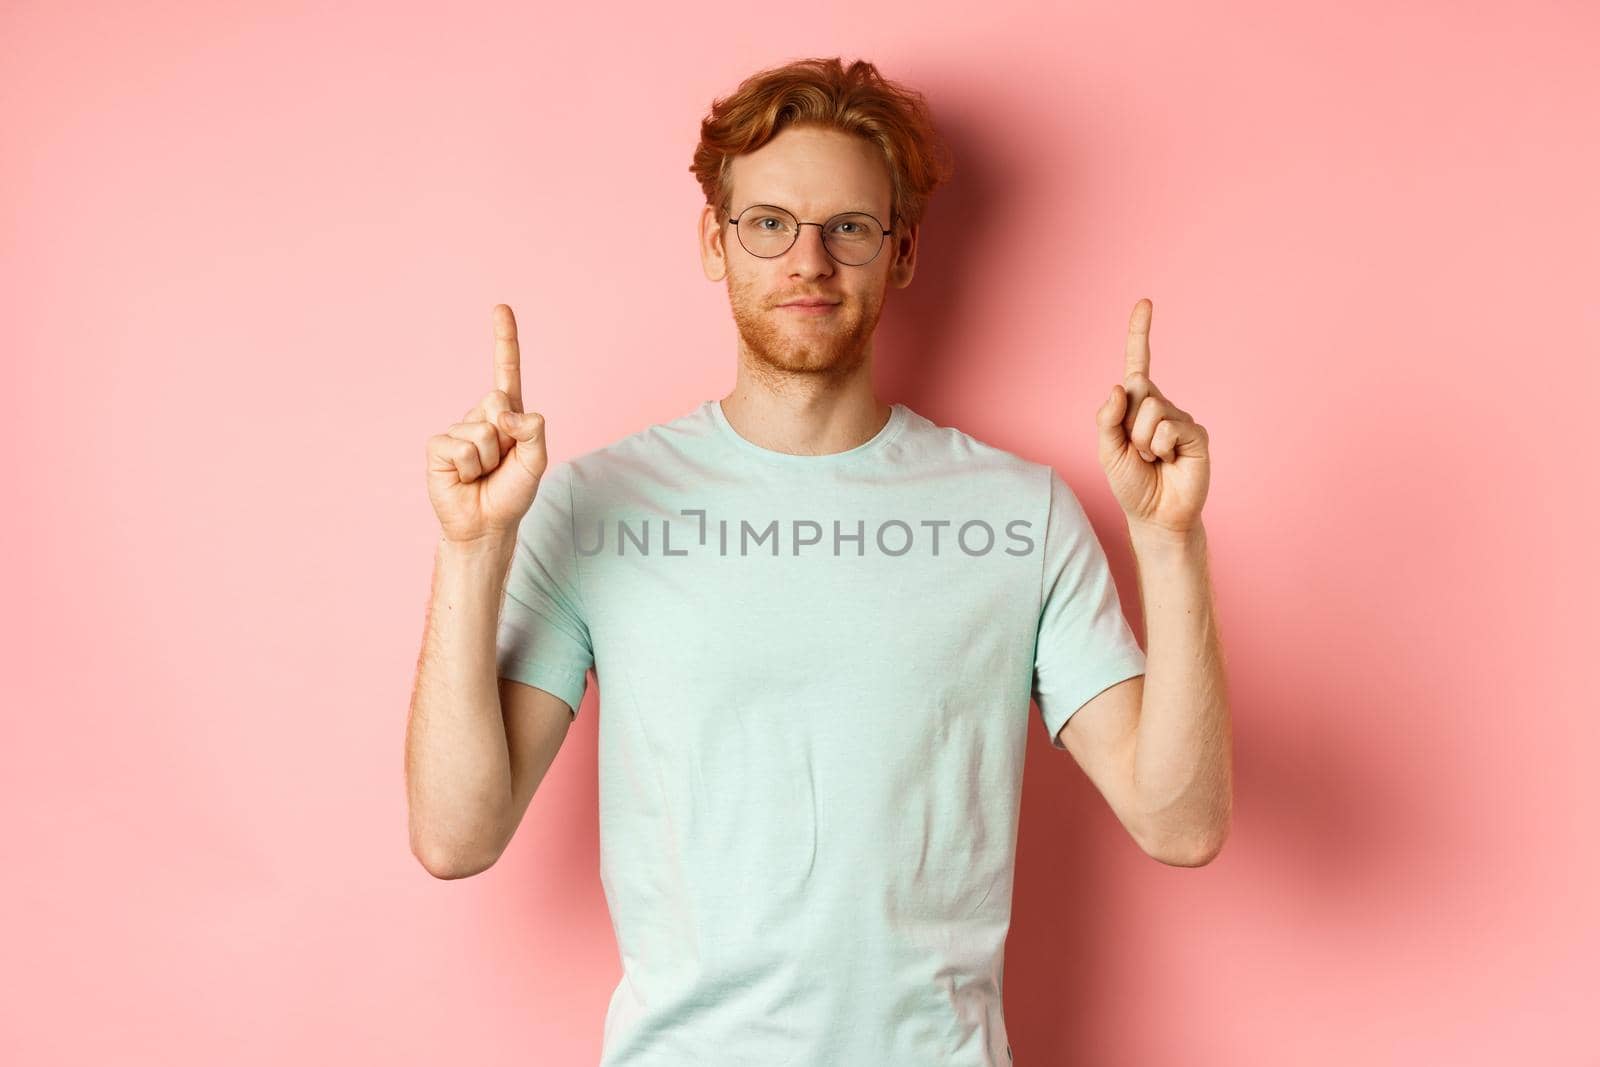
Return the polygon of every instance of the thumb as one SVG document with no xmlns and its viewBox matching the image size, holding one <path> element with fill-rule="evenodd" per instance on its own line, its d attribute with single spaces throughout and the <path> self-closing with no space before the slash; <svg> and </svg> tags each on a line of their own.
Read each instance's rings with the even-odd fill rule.
<svg viewBox="0 0 1600 1067">
<path fill-rule="evenodd" d="M 1099 408 L 1096 414 L 1100 457 L 1104 461 L 1121 454 L 1128 444 L 1128 436 L 1123 422 L 1128 402 L 1128 394 L 1121 384 L 1113 384 L 1110 396 Z"/>
<path fill-rule="evenodd" d="M 519 442 L 528 441 L 542 436 L 543 424 L 543 417 L 538 412 L 520 412 L 507 410 L 499 413 L 497 419 L 497 425 L 512 436 Z"/>
<path fill-rule="evenodd" d="M 536 412 L 501 411 L 497 417 L 497 426 L 515 439 L 514 452 L 517 460 L 528 473 L 536 477 L 542 474 L 546 460 L 543 416 Z"/>
</svg>

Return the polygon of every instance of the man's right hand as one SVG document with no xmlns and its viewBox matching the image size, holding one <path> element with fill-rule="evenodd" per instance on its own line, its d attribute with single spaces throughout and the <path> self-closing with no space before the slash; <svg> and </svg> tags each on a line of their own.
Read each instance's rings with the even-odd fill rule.
<svg viewBox="0 0 1600 1067">
<path fill-rule="evenodd" d="M 447 540 L 464 544 L 491 538 L 513 537 L 521 519 L 531 505 L 548 462 L 542 414 L 522 411 L 520 353 L 514 316 L 509 306 L 501 303 L 493 308 L 495 388 L 445 432 L 427 439 L 427 490 Z"/>
</svg>

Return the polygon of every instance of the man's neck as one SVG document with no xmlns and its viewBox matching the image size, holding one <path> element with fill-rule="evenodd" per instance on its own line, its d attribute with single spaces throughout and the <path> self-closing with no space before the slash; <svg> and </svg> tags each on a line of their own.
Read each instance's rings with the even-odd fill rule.
<svg viewBox="0 0 1600 1067">
<path fill-rule="evenodd" d="M 744 438 L 763 448 L 798 455 L 823 455 L 846 451 L 864 444 L 882 430 L 891 414 L 891 405 L 876 398 L 867 380 L 840 387 L 774 389 L 742 379 L 730 394 L 718 401 L 729 424 Z"/>
</svg>

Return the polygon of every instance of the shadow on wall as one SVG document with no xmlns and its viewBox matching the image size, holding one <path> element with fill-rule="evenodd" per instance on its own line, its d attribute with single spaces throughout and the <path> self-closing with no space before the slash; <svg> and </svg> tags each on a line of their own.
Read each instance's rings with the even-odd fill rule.
<svg viewBox="0 0 1600 1067">
<path fill-rule="evenodd" d="M 970 119 L 957 108 L 942 107 L 937 120 L 955 158 L 955 171 L 949 183 L 934 193 L 923 221 L 915 273 L 907 289 L 890 288 L 874 342 L 875 385 L 881 397 L 902 402 L 938 422 L 947 422 L 932 414 L 930 399 L 949 361 L 969 359 L 971 355 L 949 351 L 953 324 L 963 315 L 963 301 L 972 293 L 971 276 L 1003 257 L 1003 228 L 970 227 L 961 223 L 994 211 L 1006 199 L 1002 191 L 1014 187 L 1013 169 L 995 144 L 986 142 L 983 123 L 975 116 Z"/>
</svg>

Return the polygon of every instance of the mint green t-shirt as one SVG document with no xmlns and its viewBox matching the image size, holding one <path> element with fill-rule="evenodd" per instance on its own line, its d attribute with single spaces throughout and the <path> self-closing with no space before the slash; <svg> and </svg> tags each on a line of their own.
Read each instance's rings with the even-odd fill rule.
<svg viewBox="0 0 1600 1067">
<path fill-rule="evenodd" d="M 1009 1067 L 1012 1061 L 1002 1009 L 1002 976 L 1031 696 L 1051 740 L 1077 708 L 1110 685 L 1145 672 L 1145 657 L 1124 617 L 1105 555 L 1077 498 L 1055 471 L 934 423 L 898 403 L 874 438 L 846 452 L 806 457 L 768 450 L 737 434 L 716 401 L 549 468 L 521 526 L 498 625 L 498 673 L 580 706 L 592 668 L 598 688 L 600 872 L 623 968 L 606 1013 L 601 1067 L 779 1065 Z"/>
</svg>

